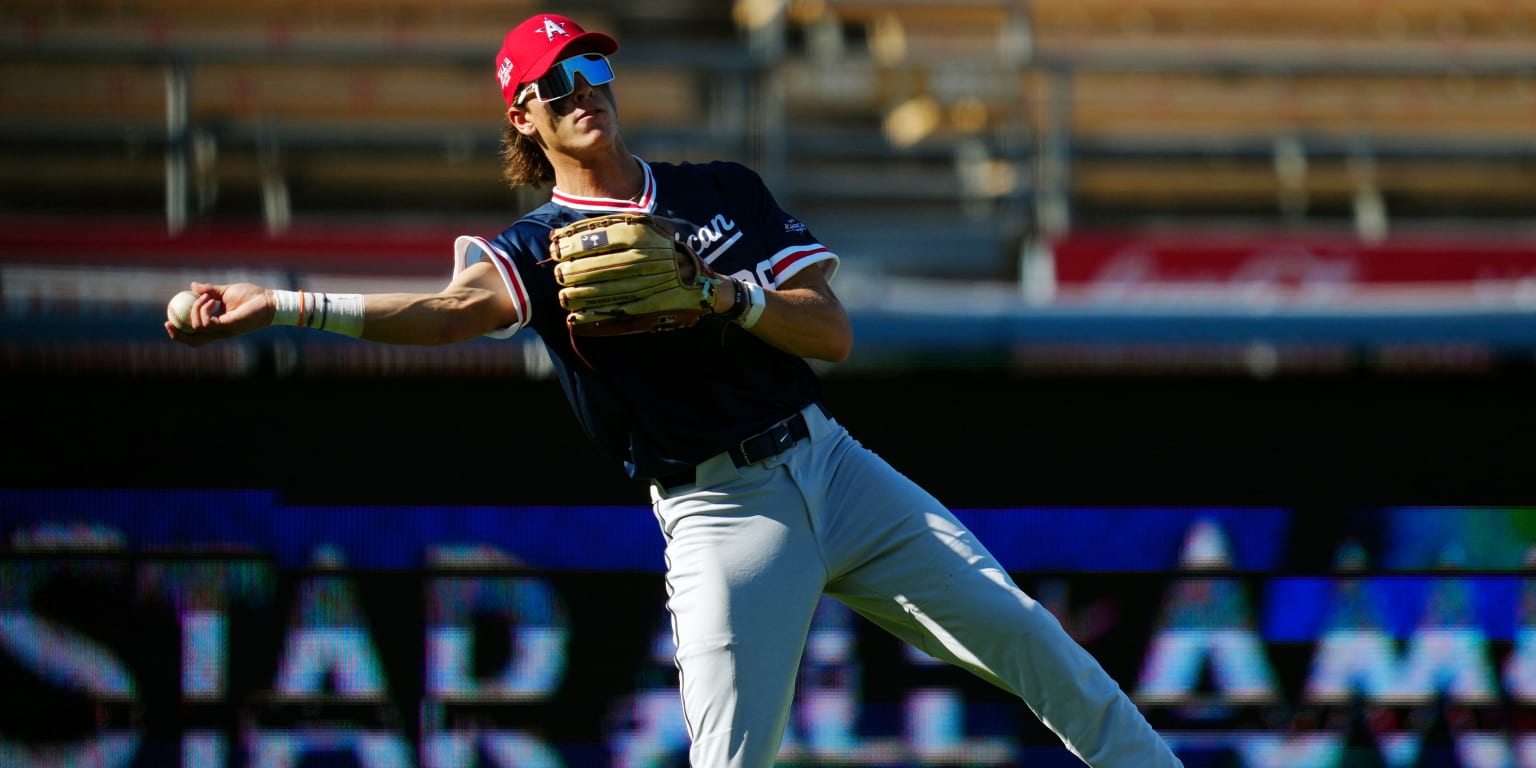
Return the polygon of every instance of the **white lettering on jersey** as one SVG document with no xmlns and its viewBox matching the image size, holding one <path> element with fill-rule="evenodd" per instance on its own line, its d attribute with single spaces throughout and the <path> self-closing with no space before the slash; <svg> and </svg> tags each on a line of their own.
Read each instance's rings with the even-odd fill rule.
<svg viewBox="0 0 1536 768">
<path fill-rule="evenodd" d="M 735 221 L 726 218 L 723 214 L 717 214 L 709 223 L 702 226 L 686 239 L 686 244 L 702 257 L 706 263 L 712 262 L 738 241 L 744 233 L 736 232 L 710 254 L 704 254 L 718 242 L 725 238 L 725 233 L 736 230 Z"/>
<path fill-rule="evenodd" d="M 543 26 L 543 32 L 551 42 L 557 34 L 563 36 L 569 36 L 562 25 L 546 17 Z"/>
</svg>

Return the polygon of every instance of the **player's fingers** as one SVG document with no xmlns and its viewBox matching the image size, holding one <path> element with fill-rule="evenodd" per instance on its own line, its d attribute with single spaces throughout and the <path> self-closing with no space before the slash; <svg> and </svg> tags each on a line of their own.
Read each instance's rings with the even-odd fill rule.
<svg viewBox="0 0 1536 768">
<path fill-rule="evenodd" d="M 271 306 L 259 301 L 240 301 L 233 304 L 211 307 L 207 320 L 208 329 L 224 336 L 230 336 L 255 330 L 269 325 L 274 311 Z"/>
<path fill-rule="evenodd" d="M 197 328 L 209 325 L 212 318 L 220 314 L 223 310 L 223 304 L 216 295 L 201 292 L 194 301 L 192 308 L 193 327 Z"/>
<path fill-rule="evenodd" d="M 205 324 L 197 322 L 199 318 L 205 319 L 211 314 L 216 315 L 223 311 L 222 299 L 229 286 L 198 282 L 190 282 L 190 291 L 197 295 L 190 310 L 194 327 Z"/>
<path fill-rule="evenodd" d="M 179 343 L 194 347 L 199 347 L 208 344 L 216 339 L 199 332 L 189 333 L 178 328 L 170 322 L 166 320 L 164 327 L 170 339 Z"/>
<path fill-rule="evenodd" d="M 692 281 L 698 272 L 695 257 L 688 253 L 679 249 L 675 254 L 675 258 L 677 265 L 677 271 L 680 277 L 685 281 Z"/>
</svg>

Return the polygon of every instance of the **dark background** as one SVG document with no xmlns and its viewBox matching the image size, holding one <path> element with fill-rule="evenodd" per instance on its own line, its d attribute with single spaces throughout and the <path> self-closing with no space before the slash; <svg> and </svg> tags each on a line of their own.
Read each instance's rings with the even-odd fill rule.
<svg viewBox="0 0 1536 768">
<path fill-rule="evenodd" d="M 1359 373 L 1260 379 L 1231 376 L 1029 376 L 1003 369 L 952 368 L 826 376 L 825 403 L 854 435 L 951 506 L 1213 504 L 1294 506 L 1325 509 L 1341 505 L 1528 505 L 1536 498 L 1536 383 L 1528 370 L 1426 375 Z M 5 486 L 23 488 L 255 487 L 280 489 L 302 500 L 359 503 L 645 504 L 645 489 L 588 444 L 555 382 L 512 376 L 353 376 L 245 379 L 77 374 L 44 375 L 13 371 L 7 383 Z"/>
</svg>

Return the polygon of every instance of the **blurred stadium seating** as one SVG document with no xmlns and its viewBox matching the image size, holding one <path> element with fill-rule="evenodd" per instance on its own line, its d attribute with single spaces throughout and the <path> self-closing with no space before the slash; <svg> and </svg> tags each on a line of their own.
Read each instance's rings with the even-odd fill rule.
<svg viewBox="0 0 1536 768">
<path fill-rule="evenodd" d="M 184 204 L 173 216 L 286 219 L 311 215 L 456 214 L 506 216 L 509 207 L 527 204 L 504 189 L 494 157 L 500 134 L 499 98 L 487 65 L 509 20 L 536 9 L 534 3 L 386 2 L 129 3 L 15 2 L 0 12 L 6 65 L 0 87 L 0 132 L 18 152 L 7 153 L 5 207 L 20 211 L 154 214 Z M 673 61 L 640 50 L 626 70 L 626 120 L 644 150 L 648 131 L 667 146 L 714 146 L 680 116 L 697 123 L 708 84 L 695 77 L 686 54 L 662 39 L 652 44 L 677 56 Z M 601 8 L 583 16 L 592 26 L 622 29 L 636 25 Z M 661 4 L 641 18 L 648 22 L 687 12 Z M 168 179 L 163 156 L 186 165 L 185 179 Z M 678 35 L 698 26 L 692 21 L 676 25 Z M 683 124 L 687 140 L 670 139 Z"/>
<path fill-rule="evenodd" d="M 733 5 L 677 0 L 661 3 L 566 2 L 557 8 L 624 36 L 626 125 L 642 155 L 739 158 L 759 165 L 791 207 L 853 244 L 907 220 L 920 232 L 959 216 L 998 238 L 994 250 L 1039 230 L 1181 217 L 1346 224 L 1368 207 L 1394 220 L 1522 218 L 1536 203 L 1536 3 L 1465 0 L 1372 2 L 1189 0 L 882 0 L 742 0 Z M 381 210 L 505 217 L 507 205 L 526 204 L 501 188 L 492 157 L 500 130 L 496 97 L 482 64 L 509 20 L 550 4 L 530 2 L 371 0 L 226 3 L 17 1 L 0 10 L 0 133 L 13 148 L 4 166 L 7 209 L 154 213 L 167 204 L 160 153 L 186 156 L 189 215 L 257 216 L 266 213 L 370 215 Z M 1012 251 L 988 264 L 948 265 L 950 277 L 1009 279 Z M 891 267 L 922 271 L 898 253 Z"/>
<path fill-rule="evenodd" d="M 0 7 L 0 215 L 63 239 L 85 222 L 109 217 L 169 231 L 261 225 L 272 235 L 388 221 L 390 226 L 494 232 L 544 193 L 504 188 L 496 159 L 502 118 L 487 62 L 507 24 L 541 8 L 567 13 L 623 39 L 619 88 L 630 147 L 646 158 L 673 160 L 724 158 L 753 163 L 790 208 L 844 256 L 848 273 L 964 283 L 1046 303 L 1076 294 L 1055 282 L 1080 236 L 1144 231 L 1201 233 L 1238 229 L 1256 237 L 1355 237 L 1362 249 L 1426 232 L 1451 236 L 1452 250 L 1483 251 L 1489 243 L 1530 243 L 1528 216 L 1536 207 L 1536 0 L 775 0 L 545 3 L 528 0 L 263 0 L 241 3 L 176 0 L 16 0 Z M 0 258 L 36 263 L 48 248 L 45 233 L 17 239 Z M 1536 276 L 1536 248 L 1527 248 L 1495 277 L 1506 284 Z M 441 255 L 422 253 L 400 271 L 414 275 Z M 1218 267 L 1230 278 L 1243 264 Z"/>
</svg>

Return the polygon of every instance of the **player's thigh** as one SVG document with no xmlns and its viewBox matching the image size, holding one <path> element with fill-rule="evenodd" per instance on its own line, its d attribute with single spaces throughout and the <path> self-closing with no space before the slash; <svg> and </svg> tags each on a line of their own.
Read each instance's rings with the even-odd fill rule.
<svg viewBox="0 0 1536 768">
<path fill-rule="evenodd" d="M 771 517 L 739 511 L 691 517 L 678 525 L 666 547 L 668 606 L 676 621 L 680 645 L 692 643 L 738 646 L 782 637 L 799 644 L 826 579 L 808 531 L 787 525 Z"/>
<path fill-rule="evenodd" d="M 776 685 L 783 676 L 792 679 L 826 576 L 802 497 L 781 467 L 745 472 L 739 480 L 713 490 L 659 502 L 656 509 L 667 531 L 667 606 L 673 616 L 678 661 L 686 673 L 696 660 L 702 670 L 742 684 Z"/>
<path fill-rule="evenodd" d="M 930 582 L 915 578 L 908 589 L 894 595 L 882 590 L 863 590 L 841 581 L 832 596 L 894 635 L 934 657 L 966 669 L 1006 689 L 1016 690 L 1018 676 L 1033 659 L 1044 662 L 1051 655 L 1076 653 L 1075 644 L 1046 609 L 1013 584 L 1001 569 L 972 564 L 932 575 Z"/>
<path fill-rule="evenodd" d="M 865 510 L 888 518 L 869 527 L 880 535 L 881 548 L 877 555 L 835 578 L 827 592 L 894 634 L 935 657 L 960 665 L 998 683 L 998 678 L 1016 678 L 1027 654 L 1075 653 L 1075 646 L 1052 614 L 1018 587 L 1004 568 L 961 521 L 930 497 L 912 496 L 906 507 L 893 511 Z"/>
</svg>

